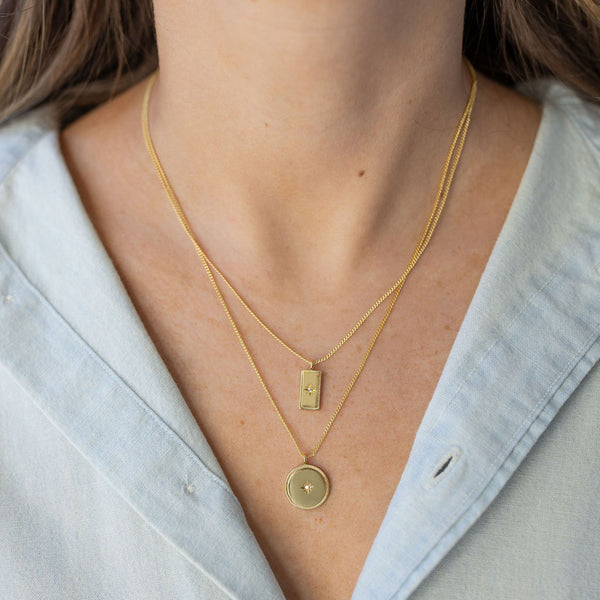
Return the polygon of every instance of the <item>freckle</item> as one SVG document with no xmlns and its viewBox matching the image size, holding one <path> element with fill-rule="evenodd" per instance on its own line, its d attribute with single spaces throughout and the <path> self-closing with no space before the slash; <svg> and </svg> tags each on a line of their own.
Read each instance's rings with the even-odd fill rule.
<svg viewBox="0 0 600 600">
<path fill-rule="evenodd" d="M 266 121 L 264 124 L 265 127 L 268 127 L 268 123 Z M 257 0 L 253 0 L 255 1 Z"/>
<path fill-rule="evenodd" d="M 244 420 L 240 420 L 240 425 L 243 425 L 241 426 L 245 425 L 245 421 Z"/>
<path fill-rule="evenodd" d="M 450 330 L 450 326 L 449 324 L 445 324 L 444 329 L 446 330 Z"/>
<path fill-rule="evenodd" d="M 362 177 L 365 173 L 365 170 L 360 170 L 358 173 L 358 177 Z"/>
</svg>

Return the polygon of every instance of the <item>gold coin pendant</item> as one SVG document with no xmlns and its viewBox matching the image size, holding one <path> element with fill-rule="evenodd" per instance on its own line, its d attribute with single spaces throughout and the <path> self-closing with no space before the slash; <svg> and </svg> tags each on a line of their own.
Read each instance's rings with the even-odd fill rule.
<svg viewBox="0 0 600 600">
<path fill-rule="evenodd" d="M 286 495 L 291 504 L 296 507 L 304 510 L 308 510 L 316 508 L 324 503 L 328 496 L 329 492 L 329 481 L 326 475 L 320 468 L 307 464 L 303 464 L 291 470 L 286 479 L 285 488 Z"/>
</svg>

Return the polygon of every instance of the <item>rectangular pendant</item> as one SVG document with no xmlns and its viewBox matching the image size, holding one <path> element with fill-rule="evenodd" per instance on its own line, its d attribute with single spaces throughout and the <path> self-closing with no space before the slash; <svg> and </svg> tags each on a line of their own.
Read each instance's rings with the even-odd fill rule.
<svg viewBox="0 0 600 600">
<path fill-rule="evenodd" d="M 318 410 L 320 406 L 321 371 L 315 370 L 301 370 L 300 393 L 300 409 L 307 410 Z"/>
</svg>

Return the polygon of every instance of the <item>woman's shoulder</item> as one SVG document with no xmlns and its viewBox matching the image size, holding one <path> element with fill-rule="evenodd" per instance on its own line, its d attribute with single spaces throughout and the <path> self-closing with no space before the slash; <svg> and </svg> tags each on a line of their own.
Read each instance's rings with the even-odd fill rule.
<svg viewBox="0 0 600 600">
<path fill-rule="evenodd" d="M 44 106 L 15 117 L 5 122 L 0 125 L 0 183 L 4 182 L 6 178 L 12 171 L 29 153 L 43 137 L 49 133 L 57 131 L 57 124 L 54 109 L 50 106 Z"/>
</svg>

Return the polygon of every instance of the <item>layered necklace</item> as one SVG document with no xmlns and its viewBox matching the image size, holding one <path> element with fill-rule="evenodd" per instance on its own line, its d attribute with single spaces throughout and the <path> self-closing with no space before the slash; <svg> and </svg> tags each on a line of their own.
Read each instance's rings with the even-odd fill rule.
<svg viewBox="0 0 600 600">
<path fill-rule="evenodd" d="M 148 110 L 151 93 L 157 74 L 153 74 L 149 80 L 143 100 L 141 119 L 145 144 L 168 199 L 183 229 L 193 245 L 226 316 L 269 401 L 303 461 L 288 473 L 284 487 L 286 497 L 296 507 L 302 509 L 313 509 L 323 504 L 329 495 L 330 488 L 329 479 L 323 470 L 309 462 L 319 451 L 364 367 L 371 352 L 390 315 L 406 279 L 429 244 L 443 210 L 463 149 L 477 92 L 477 75 L 471 64 L 467 62 L 471 77 L 470 93 L 447 154 L 433 207 L 419 241 L 404 271 L 388 290 L 376 300 L 341 340 L 319 359 L 308 359 L 279 336 L 260 318 L 203 250 L 194 235 L 190 224 L 161 164 L 150 134 Z M 312 450 L 303 451 L 267 386 L 243 337 L 217 282 L 217 276 L 245 309 L 265 331 L 287 350 L 308 366 L 300 372 L 299 405 L 302 410 L 319 410 L 321 398 L 321 371 L 313 368 L 332 357 L 356 332 L 382 303 L 390 298 L 387 308 L 344 392 Z"/>
</svg>

